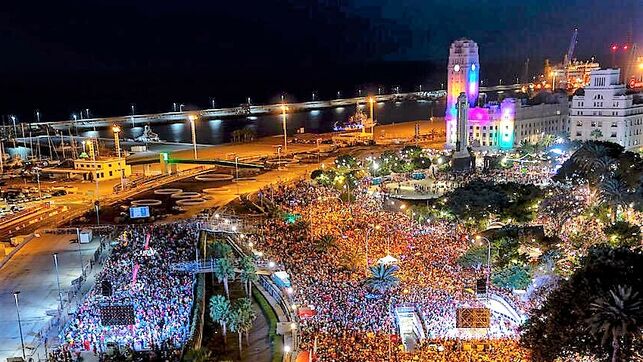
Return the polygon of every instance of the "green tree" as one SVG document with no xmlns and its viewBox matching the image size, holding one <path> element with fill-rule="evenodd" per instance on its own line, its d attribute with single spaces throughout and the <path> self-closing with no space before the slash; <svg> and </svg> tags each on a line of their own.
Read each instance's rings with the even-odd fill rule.
<svg viewBox="0 0 643 362">
<path fill-rule="evenodd" d="M 428 169 L 431 165 L 432 163 L 430 158 L 426 157 L 417 157 L 412 160 L 412 165 L 414 170 L 421 169 Z"/>
<path fill-rule="evenodd" d="M 228 299 L 222 295 L 214 295 L 210 298 L 209 305 L 209 313 L 211 320 L 219 323 L 222 328 L 224 339 L 225 344 L 225 337 L 227 334 L 227 325 L 229 321 L 231 311 L 231 307 L 230 303 Z"/>
<path fill-rule="evenodd" d="M 629 248 L 637 246 L 641 244 L 641 234 L 640 227 L 624 221 L 618 221 L 610 225 L 606 226 L 603 230 L 609 240 L 610 245 L 616 247 L 620 246 Z"/>
<path fill-rule="evenodd" d="M 252 293 L 252 284 L 259 280 L 256 271 L 256 267 L 253 258 L 248 256 L 243 256 L 240 261 L 240 269 L 241 267 L 240 279 L 244 286 L 244 289 L 248 298 Z"/>
<path fill-rule="evenodd" d="M 515 290 L 525 290 L 531 282 L 531 277 L 529 267 L 518 265 L 511 265 L 492 273 L 492 283 L 500 287 Z"/>
<path fill-rule="evenodd" d="M 526 265 L 528 262 L 528 255 L 520 252 L 520 242 L 518 238 L 510 237 L 501 237 L 492 240 L 492 246 L 491 250 L 492 258 L 492 264 L 495 268 L 502 269 L 512 265 Z"/>
<path fill-rule="evenodd" d="M 232 264 L 228 258 L 221 258 L 216 260 L 216 266 L 214 269 L 214 273 L 219 283 L 223 283 L 226 295 L 229 300 L 229 288 L 228 284 L 229 280 L 234 279 L 235 273 L 234 269 Z"/>
<path fill-rule="evenodd" d="M 478 269 L 487 264 L 487 255 L 488 251 L 487 246 L 479 245 L 471 245 L 463 255 L 458 258 L 457 263 L 461 266 L 465 268 L 471 268 Z"/>
<path fill-rule="evenodd" d="M 635 338 L 641 338 L 641 328 L 643 317 L 643 301 L 638 292 L 634 292 L 631 286 L 619 286 L 614 290 L 609 290 L 609 297 L 598 297 L 595 301 L 590 304 L 590 310 L 594 313 L 589 319 L 592 334 L 600 338 L 603 346 L 611 344 L 612 354 L 612 362 L 621 361 L 620 356 L 622 340 L 628 342 Z"/>
<path fill-rule="evenodd" d="M 388 265 L 381 263 L 377 263 L 379 264 L 369 267 L 371 276 L 366 279 L 366 285 L 371 289 L 380 293 L 383 293 L 388 290 L 395 287 L 399 284 L 399 278 L 395 275 L 399 269 L 399 267 L 395 265 Z"/>
<path fill-rule="evenodd" d="M 355 168 L 357 165 L 357 161 L 355 157 L 351 155 L 340 155 L 342 156 L 338 156 L 335 160 L 335 164 L 337 168 L 346 168 L 350 169 L 351 168 Z"/>
<path fill-rule="evenodd" d="M 324 171 L 320 169 L 315 169 L 317 170 L 312 171 L 310 177 L 312 180 L 316 180 L 325 173 L 324 172 Z"/>
<path fill-rule="evenodd" d="M 403 148 L 402 148 L 400 152 L 404 157 L 408 159 L 412 159 L 420 157 L 422 153 L 422 148 L 418 146 L 412 145 L 408 145 Z"/>
<path fill-rule="evenodd" d="M 212 354 L 207 348 L 201 347 L 203 348 L 198 348 L 189 350 L 186 354 L 184 358 L 184 361 L 189 362 L 203 362 L 210 361 L 212 358 Z"/>
<path fill-rule="evenodd" d="M 595 129 L 590 132 L 590 136 L 595 140 L 599 140 L 598 139 L 603 137 L 603 134 L 601 130 L 599 129 Z"/>
<path fill-rule="evenodd" d="M 252 306 L 250 299 L 246 298 L 242 298 L 235 301 L 233 305 L 230 321 L 230 330 L 238 334 L 238 341 L 239 353 L 241 356 L 242 348 L 242 336 L 245 332 L 247 341 L 249 332 L 252 327 L 253 323 L 257 316 Z"/>
<path fill-rule="evenodd" d="M 317 243 L 315 244 L 315 248 L 318 253 L 326 253 L 329 249 L 333 248 L 336 248 L 337 246 L 336 240 L 334 236 L 330 234 L 323 234 L 318 240 L 317 238 Z"/>
<path fill-rule="evenodd" d="M 534 310 L 523 328 L 521 343 L 532 350 L 532 356 L 535 361 L 551 361 L 559 358 L 570 361 L 574 353 L 592 357 L 598 360 L 604 360 L 613 352 L 611 348 L 603 344 L 597 334 L 592 333 L 591 318 L 597 313 L 592 306 L 599 298 L 608 299 L 612 291 L 617 290 L 619 285 L 626 285 L 636 292 L 643 290 L 643 253 L 625 248 L 612 248 L 604 244 L 591 247 L 586 256 L 580 259 L 577 267 L 569 278 L 559 280 L 558 286 L 548 294 L 543 304 Z M 636 325 L 637 334 L 629 340 L 622 338 L 620 348 L 620 360 L 625 361 L 632 360 L 632 353 L 643 349 L 643 340 L 640 336 L 640 332 L 643 327 L 643 318 L 637 318 Z"/>
<path fill-rule="evenodd" d="M 231 246 L 225 242 L 224 242 L 220 240 L 214 240 L 211 244 L 212 249 L 213 257 L 218 259 L 221 258 L 228 258 L 232 257 L 233 254 Z"/>
<path fill-rule="evenodd" d="M 615 223 L 620 207 L 626 207 L 630 198 L 630 195 L 624 182 L 617 178 L 609 177 L 599 184 L 599 202 L 608 205 L 611 211 L 610 212 L 613 221 Z"/>
</svg>

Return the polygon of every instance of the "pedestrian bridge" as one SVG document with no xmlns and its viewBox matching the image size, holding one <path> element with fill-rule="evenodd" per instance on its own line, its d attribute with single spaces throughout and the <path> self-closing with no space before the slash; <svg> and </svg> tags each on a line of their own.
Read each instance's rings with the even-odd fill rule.
<svg viewBox="0 0 643 362">
<path fill-rule="evenodd" d="M 216 259 L 212 259 L 204 261 L 201 260 L 197 262 L 195 261 L 176 263 L 171 266 L 171 271 L 178 272 L 185 272 L 194 274 L 205 273 L 214 273 L 216 268 Z M 273 271 L 268 268 L 260 266 L 257 266 L 256 271 L 256 275 L 271 275 Z M 234 268 L 235 273 L 241 273 L 241 269 L 238 268 Z"/>
<path fill-rule="evenodd" d="M 420 318 L 417 314 L 414 307 L 395 307 L 395 315 L 400 335 L 406 352 L 410 352 L 414 351 L 417 344 L 426 337 L 425 335 Z"/>
</svg>

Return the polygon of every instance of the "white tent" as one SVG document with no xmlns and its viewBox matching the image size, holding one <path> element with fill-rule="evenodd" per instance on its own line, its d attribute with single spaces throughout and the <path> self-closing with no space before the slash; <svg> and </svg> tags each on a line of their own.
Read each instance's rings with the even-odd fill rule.
<svg viewBox="0 0 643 362">
<path fill-rule="evenodd" d="M 394 264 L 398 262 L 398 259 L 390 255 L 388 255 L 378 260 L 378 263 L 383 264 Z"/>
</svg>

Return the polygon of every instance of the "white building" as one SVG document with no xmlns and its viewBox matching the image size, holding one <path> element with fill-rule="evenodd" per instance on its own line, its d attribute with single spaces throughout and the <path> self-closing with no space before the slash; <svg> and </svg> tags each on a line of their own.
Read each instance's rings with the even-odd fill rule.
<svg viewBox="0 0 643 362">
<path fill-rule="evenodd" d="M 547 95 L 547 99 L 540 103 L 532 105 L 528 104 L 524 104 L 516 108 L 516 113 L 514 123 L 514 146 L 519 146 L 522 142 L 535 143 L 541 140 L 545 135 L 557 136 L 568 135 L 570 131 L 569 108 L 569 103 L 567 95 L 558 93 Z"/>
<path fill-rule="evenodd" d="M 605 69 L 593 71 L 590 77 L 590 83 L 584 90 L 584 95 L 573 96 L 570 112 L 571 130 L 570 135 L 572 140 L 596 140 L 607 141 L 620 144 L 628 150 L 640 149 L 643 141 L 643 101 L 641 94 L 637 95 L 627 91 L 626 86 L 619 82 L 620 69 Z"/>
<path fill-rule="evenodd" d="M 529 101 L 512 98 L 505 99 L 501 102 L 490 102 L 478 107 L 480 62 L 479 64 L 478 46 L 474 41 L 467 39 L 460 39 L 453 42 L 450 48 L 447 75 L 447 99 L 445 119 L 446 123 L 447 137 L 446 148 L 456 148 L 457 136 L 457 100 L 461 93 L 465 94 L 470 107 L 467 112 L 467 122 L 465 135 L 469 139 L 460 141 L 471 146 L 475 150 L 487 151 L 504 150 L 510 150 L 524 142 L 536 142 L 546 135 L 558 135 L 569 133 L 569 102 L 566 96 L 557 94 L 543 95 L 537 100 L 538 104 L 533 104 L 534 100 Z"/>
</svg>

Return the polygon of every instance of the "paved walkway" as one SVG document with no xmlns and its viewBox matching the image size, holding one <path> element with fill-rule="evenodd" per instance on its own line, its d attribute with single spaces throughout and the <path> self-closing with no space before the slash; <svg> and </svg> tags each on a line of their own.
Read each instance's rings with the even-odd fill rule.
<svg viewBox="0 0 643 362">
<path fill-rule="evenodd" d="M 27 356 L 44 357 L 44 345 L 39 351 L 35 350 L 36 335 L 40 330 L 51 322 L 53 313 L 58 307 L 59 303 L 55 269 L 52 253 L 57 251 L 59 265 L 60 283 L 63 294 L 72 289 L 71 281 L 79 277 L 81 272 L 79 244 L 70 242 L 76 238 L 75 234 L 56 235 L 52 234 L 43 234 L 38 238 L 33 239 L 14 255 L 0 270 L 0 346 L 0 361 L 4 361 L 9 357 L 22 356 L 15 301 L 13 291 L 20 291 L 19 298 L 19 303 L 22 326 Z M 90 243 L 80 245 L 84 263 L 87 263 L 101 243 L 96 239 Z M 88 290 L 92 284 L 93 272 L 87 282 L 83 283 L 81 293 Z"/>
</svg>

